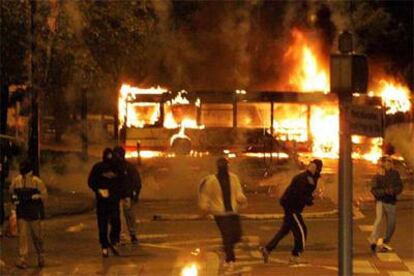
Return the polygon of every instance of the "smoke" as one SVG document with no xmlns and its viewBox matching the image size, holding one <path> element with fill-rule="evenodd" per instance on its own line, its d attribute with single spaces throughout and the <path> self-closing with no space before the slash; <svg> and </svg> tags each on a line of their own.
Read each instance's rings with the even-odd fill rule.
<svg viewBox="0 0 414 276">
<path fill-rule="evenodd" d="M 394 146 L 404 159 L 409 167 L 414 170 L 414 123 L 405 123 L 403 124 L 399 124 L 391 126 L 386 129 L 385 138 L 385 143 L 389 143 Z"/>
</svg>

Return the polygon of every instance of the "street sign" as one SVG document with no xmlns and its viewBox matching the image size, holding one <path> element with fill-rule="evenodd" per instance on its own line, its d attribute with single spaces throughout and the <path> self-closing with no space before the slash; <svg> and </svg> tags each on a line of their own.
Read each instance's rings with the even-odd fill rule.
<svg viewBox="0 0 414 276">
<path fill-rule="evenodd" d="M 352 134 L 360 135 L 370 137 L 383 137 L 384 127 L 383 128 L 384 116 L 384 110 L 380 106 L 358 105 L 351 105 L 351 120 L 350 125 Z"/>
</svg>

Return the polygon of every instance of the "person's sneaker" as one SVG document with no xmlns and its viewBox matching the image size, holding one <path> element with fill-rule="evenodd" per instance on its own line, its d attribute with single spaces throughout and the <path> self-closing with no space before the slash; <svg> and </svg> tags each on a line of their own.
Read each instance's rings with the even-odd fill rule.
<svg viewBox="0 0 414 276">
<path fill-rule="evenodd" d="M 372 243 L 370 246 L 370 249 L 372 253 L 376 253 L 376 249 L 377 247 L 376 243 Z"/>
<path fill-rule="evenodd" d="M 38 266 L 39 268 L 43 268 L 45 265 L 45 260 L 43 256 L 39 256 L 38 259 Z"/>
<path fill-rule="evenodd" d="M 389 251 L 393 251 L 393 248 L 386 243 L 384 243 L 383 242 L 382 247 L 387 249 Z"/>
<path fill-rule="evenodd" d="M 24 260 L 20 260 L 16 263 L 16 267 L 20 269 L 27 269 L 28 267 L 28 265 L 26 261 Z"/>
<path fill-rule="evenodd" d="M 118 249 L 118 244 L 111 244 L 109 248 L 111 249 L 112 253 L 116 256 L 120 256 Z"/>
<path fill-rule="evenodd" d="M 103 248 L 102 251 L 102 257 L 106 258 L 109 257 L 109 253 L 107 248 Z"/>
<path fill-rule="evenodd" d="M 300 263 L 301 262 L 301 258 L 298 256 L 291 256 L 289 260 L 289 264 L 291 265 L 295 265 Z"/>
<path fill-rule="evenodd" d="M 264 247 L 260 247 L 260 252 L 261 252 L 264 263 L 268 263 L 269 259 L 269 254 L 268 250 Z"/>
<path fill-rule="evenodd" d="M 384 243 L 380 246 L 379 245 L 378 252 L 381 253 L 385 253 L 393 250 L 390 246 Z"/>
</svg>

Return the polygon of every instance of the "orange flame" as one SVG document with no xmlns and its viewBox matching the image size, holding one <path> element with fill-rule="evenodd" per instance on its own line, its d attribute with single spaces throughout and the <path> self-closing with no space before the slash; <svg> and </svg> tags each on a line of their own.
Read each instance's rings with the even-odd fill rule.
<svg viewBox="0 0 414 276">
<path fill-rule="evenodd" d="M 378 94 L 383 100 L 384 104 L 387 109 L 385 114 L 394 114 L 398 112 L 406 112 L 410 111 L 411 107 L 410 96 L 410 91 L 408 87 L 397 81 L 393 79 L 381 79 L 379 82 L 379 87 L 377 88 Z"/>
<path fill-rule="evenodd" d="M 318 91 L 326 93 L 329 91 L 329 84 L 327 70 L 323 69 L 316 54 L 317 45 L 311 45 L 306 39 L 304 35 L 301 31 L 295 29 L 292 31 L 293 43 L 289 48 L 284 57 L 288 61 L 294 62 L 294 66 L 290 71 L 289 80 L 288 82 L 291 88 L 305 92 L 313 92 Z"/>
</svg>

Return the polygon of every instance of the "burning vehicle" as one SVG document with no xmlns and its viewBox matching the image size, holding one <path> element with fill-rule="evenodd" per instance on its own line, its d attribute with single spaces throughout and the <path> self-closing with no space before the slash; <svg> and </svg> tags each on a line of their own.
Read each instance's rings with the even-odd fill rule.
<svg viewBox="0 0 414 276">
<path fill-rule="evenodd" d="M 275 86 L 283 88 L 276 91 L 236 89 L 232 91 L 172 91 L 162 87 L 141 88 L 123 84 L 119 92 L 118 110 L 120 126 L 119 133 L 129 158 L 137 158 L 139 163 L 146 159 L 173 159 L 178 157 L 195 158 L 201 159 L 225 154 L 230 158 L 259 160 L 261 176 L 270 174 L 274 165 L 290 161 L 300 165 L 300 160 L 313 157 L 337 159 L 339 150 L 339 109 L 336 95 L 329 93 L 329 78 L 327 62 L 322 58 L 317 46 L 307 41 L 305 35 L 295 29 L 292 33 L 293 42 L 285 54 L 285 64 L 289 64 L 287 77 Z M 412 108 L 409 89 L 393 77 L 385 76 L 372 76 L 369 95 L 355 95 L 353 104 L 378 109 L 381 115 L 381 132 L 401 114 L 406 119 L 412 120 Z M 353 158 L 365 160 L 375 163 L 383 156 L 383 133 L 370 137 L 353 135 Z"/>
</svg>

